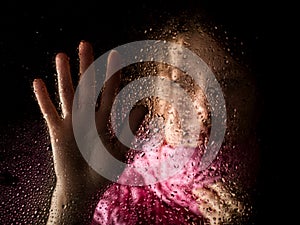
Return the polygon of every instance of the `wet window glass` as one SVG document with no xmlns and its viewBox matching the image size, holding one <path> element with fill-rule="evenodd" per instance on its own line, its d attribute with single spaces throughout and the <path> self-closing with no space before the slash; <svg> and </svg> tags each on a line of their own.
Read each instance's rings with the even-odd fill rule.
<svg viewBox="0 0 300 225">
<path fill-rule="evenodd" d="M 104 8 L 111 12 L 109 16 L 93 4 L 88 5 L 60 3 L 34 9 L 23 3 L 22 7 L 13 3 L 7 3 L 8 16 L 0 15 L 3 34 L 0 38 L 0 73 L 3 79 L 1 92 L 3 104 L 1 119 L 0 144 L 0 224 L 182 224 L 256 224 L 262 221 L 260 191 L 262 171 L 261 152 L 263 148 L 263 84 L 261 58 L 264 21 L 258 9 L 256 19 L 251 20 L 247 18 L 253 13 L 238 4 L 216 6 L 212 3 L 197 3 L 191 0 L 182 8 L 175 2 L 156 3 L 149 2 L 135 4 L 123 3 L 116 7 L 110 4 Z M 255 3 L 245 4 L 256 13 Z"/>
</svg>

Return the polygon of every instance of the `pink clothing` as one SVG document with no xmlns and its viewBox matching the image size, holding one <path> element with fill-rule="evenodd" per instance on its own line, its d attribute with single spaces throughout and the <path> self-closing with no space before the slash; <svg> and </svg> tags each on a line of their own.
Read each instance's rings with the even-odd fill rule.
<svg viewBox="0 0 300 225">
<path fill-rule="evenodd" d="M 169 224 L 194 224 L 202 224 L 203 219 L 199 210 L 199 204 L 201 204 L 192 193 L 193 190 L 203 187 L 203 185 L 212 182 L 218 178 L 215 175 L 215 171 L 211 169 L 203 171 L 199 171 L 199 165 L 201 157 L 201 149 L 197 148 L 184 166 L 179 170 L 175 171 L 174 175 L 157 183 L 149 184 L 154 178 L 161 177 L 159 173 L 165 173 L 174 170 L 174 162 L 167 162 L 162 165 L 163 169 L 155 170 L 151 168 L 145 173 L 141 173 L 141 170 L 135 168 L 143 165 L 147 168 L 156 162 L 162 162 L 174 152 L 174 148 L 165 144 L 154 150 L 146 151 L 136 154 L 132 163 L 124 171 L 119 179 L 136 179 L 149 185 L 141 186 L 132 186 L 115 183 L 108 188 L 100 200 L 95 210 L 92 225 L 101 224 L 109 225 L 114 224 L 122 225 L 149 224 Z M 187 149 L 183 148 L 179 150 L 183 152 Z"/>
</svg>

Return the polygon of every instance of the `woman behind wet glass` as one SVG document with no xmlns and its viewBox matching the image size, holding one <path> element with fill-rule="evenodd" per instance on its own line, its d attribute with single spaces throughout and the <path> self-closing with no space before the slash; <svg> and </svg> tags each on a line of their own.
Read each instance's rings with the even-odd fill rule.
<svg viewBox="0 0 300 225">
<path fill-rule="evenodd" d="M 212 31 L 203 24 L 200 16 L 184 15 L 170 19 L 162 28 L 152 27 L 145 32 L 145 39 L 167 40 L 171 42 L 175 42 L 193 51 L 211 68 L 220 84 L 225 98 L 227 113 L 227 128 L 225 138 L 221 150 L 212 165 L 206 170 L 197 173 L 197 166 L 190 171 L 185 171 L 185 176 L 179 174 L 176 179 L 144 187 L 131 187 L 114 183 L 101 176 L 88 166 L 77 147 L 72 128 L 72 106 L 74 94 L 74 86 L 71 77 L 69 59 L 65 53 L 57 53 L 55 62 L 58 79 L 58 92 L 61 105 L 57 110 L 48 94 L 46 86 L 41 79 L 36 79 L 33 84 L 35 94 L 42 113 L 47 124 L 51 141 L 56 179 L 55 187 L 51 201 L 51 205 L 47 224 L 190 224 L 194 223 L 205 224 L 244 224 L 251 215 L 252 206 L 247 195 L 248 191 L 252 188 L 256 170 L 255 164 L 257 148 L 255 129 L 257 119 L 256 106 L 256 92 L 254 78 L 247 68 L 232 56 L 230 49 L 223 45 L 222 41 L 215 38 Z M 109 131 L 110 111 L 113 100 L 121 85 L 128 79 L 129 74 L 119 72 L 106 83 L 100 99 L 98 111 L 95 113 L 98 132 L 100 136 L 115 157 L 124 160 L 129 157 L 127 149 L 114 139 Z M 141 127 L 146 126 L 150 117 L 159 116 L 164 119 L 165 127 L 164 146 L 171 148 L 176 145 L 177 136 L 175 130 L 180 129 L 175 111 L 165 102 L 154 98 L 146 102 L 144 107 L 137 107 L 132 113 L 133 122 L 130 127 L 140 134 L 145 133 Z M 178 83 L 191 92 L 199 114 L 198 120 L 202 135 L 199 139 L 199 149 L 205 145 L 206 140 L 209 136 L 209 107 L 202 91 L 179 70 L 165 65 L 156 65 L 155 71 L 156 75 L 166 77 Z M 79 73 L 81 77 L 95 59 L 92 44 L 86 41 L 81 41 L 78 48 L 79 66 Z M 122 60 L 117 51 L 111 51 L 107 60 L 107 71 Z M 141 161 L 141 157 L 131 156 L 132 161 Z M 129 175 L 125 172 L 120 177 Z M 149 161 L 154 160 L 148 156 Z"/>
</svg>

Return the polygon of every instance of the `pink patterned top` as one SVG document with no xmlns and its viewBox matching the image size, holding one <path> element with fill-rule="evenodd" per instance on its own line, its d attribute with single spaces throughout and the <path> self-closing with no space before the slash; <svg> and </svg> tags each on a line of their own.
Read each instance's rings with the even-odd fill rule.
<svg viewBox="0 0 300 225">
<path fill-rule="evenodd" d="M 144 151 L 140 154 L 136 154 L 132 163 L 124 171 L 120 177 L 120 181 L 128 179 L 138 179 L 148 185 L 140 186 L 124 185 L 119 182 L 112 184 L 105 192 L 101 198 L 95 210 L 92 225 L 101 224 L 109 225 L 114 224 L 120 225 L 153 224 L 183 224 L 202 224 L 203 218 L 199 209 L 200 200 L 193 195 L 193 190 L 203 187 L 203 185 L 213 182 L 218 178 L 212 168 L 202 171 L 198 170 L 201 157 L 201 149 L 197 148 L 187 162 L 171 176 L 155 183 L 149 184 L 154 178 L 161 177 L 161 173 L 165 173 L 170 171 L 174 171 L 174 165 L 173 161 L 167 162 L 165 158 L 174 153 L 174 148 L 163 143 L 160 147 L 150 151 Z M 140 170 L 134 168 L 141 168 L 144 164 L 144 168 L 149 168 L 149 166 L 158 162 L 160 166 L 158 170 L 151 168 L 145 174 Z M 182 151 L 187 150 L 182 147 Z"/>
</svg>

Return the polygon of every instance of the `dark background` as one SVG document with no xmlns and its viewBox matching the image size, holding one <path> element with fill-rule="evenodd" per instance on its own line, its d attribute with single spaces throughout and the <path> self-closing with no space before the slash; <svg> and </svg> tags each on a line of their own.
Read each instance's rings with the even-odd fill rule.
<svg viewBox="0 0 300 225">
<path fill-rule="evenodd" d="M 108 1 L 80 2 L 48 2 L 42 1 L 35 3 L 9 1 L 1 3 L 0 24 L 0 96 L 1 100 L 0 133 L 0 167 L 2 163 L 2 186 L 7 176 L 11 179 L 10 184 L 19 179 L 14 177 L 12 171 L 8 173 L 10 165 L 5 163 L 8 157 L 16 157 L 18 150 L 14 146 L 14 154 L 9 153 L 11 145 L 18 141 L 30 145 L 36 141 L 38 131 L 32 132 L 30 137 L 20 140 L 23 125 L 27 135 L 30 134 L 29 124 L 33 121 L 40 121 L 41 115 L 32 93 L 32 82 L 35 77 L 42 77 L 53 91 L 55 84 L 53 74 L 55 73 L 53 59 L 57 52 L 64 51 L 76 62 L 76 49 L 80 40 L 87 40 L 93 43 L 98 55 L 138 37 L 139 31 L 143 29 L 145 24 L 150 24 L 160 16 L 176 13 L 186 9 L 202 8 L 216 24 L 221 24 L 230 35 L 237 37 L 244 41 L 248 60 L 257 77 L 261 98 L 262 117 L 258 132 L 260 137 L 261 151 L 261 163 L 256 194 L 255 207 L 256 213 L 253 224 L 264 224 L 267 218 L 269 224 L 279 224 L 287 219 L 283 214 L 284 186 L 283 182 L 285 162 L 281 151 L 284 146 L 280 141 L 284 132 L 282 124 L 282 115 L 278 106 L 278 101 L 283 98 L 282 87 L 284 83 L 280 77 L 284 76 L 281 57 L 290 40 L 291 33 L 287 29 L 289 22 L 284 15 L 289 14 L 283 5 L 255 0 L 237 1 L 146 1 L 138 3 Z M 8 213 L 7 204 L 0 198 L 0 213 Z M 11 203 L 12 211 L 19 207 Z M 5 216 L 1 215 L 0 223 Z M 5 164 L 7 170 L 3 170 Z"/>
</svg>

